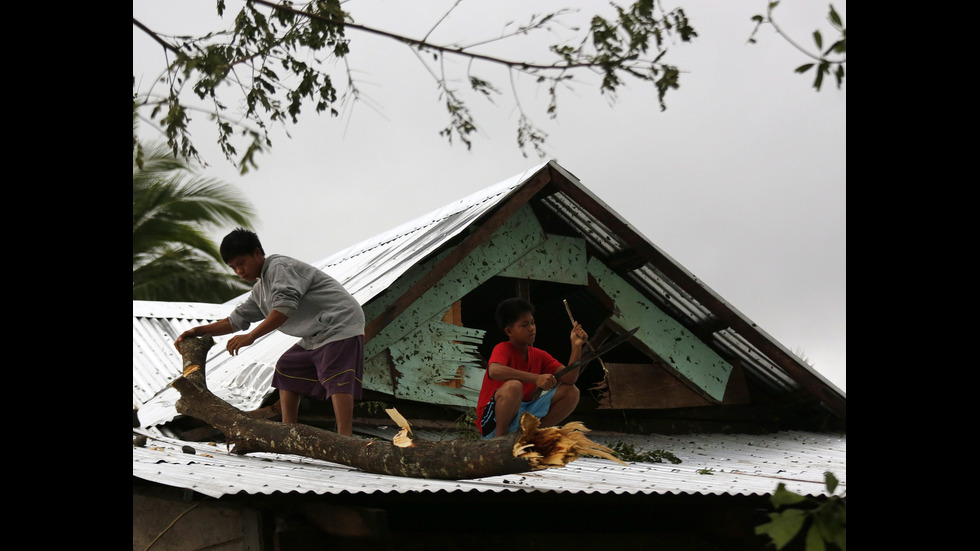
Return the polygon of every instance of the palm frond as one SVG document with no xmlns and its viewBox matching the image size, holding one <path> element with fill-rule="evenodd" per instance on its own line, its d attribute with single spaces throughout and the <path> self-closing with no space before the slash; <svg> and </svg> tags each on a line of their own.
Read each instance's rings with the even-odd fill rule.
<svg viewBox="0 0 980 551">
<path fill-rule="evenodd" d="M 252 286 L 232 274 L 215 271 L 215 262 L 195 251 L 186 249 L 164 249 L 147 256 L 138 266 L 134 264 L 133 279 L 133 300 L 181 301 L 222 303 L 248 292 Z"/>
<path fill-rule="evenodd" d="M 136 138 L 136 119 L 134 115 L 133 218 L 133 286 L 134 300 L 160 300 L 210 302 L 223 302 L 247 292 L 251 286 L 230 273 L 220 256 L 218 246 L 207 236 L 210 231 L 226 226 L 253 228 L 252 220 L 257 215 L 247 198 L 234 186 L 212 178 L 203 177 L 182 158 L 175 157 L 170 149 L 160 142 L 146 147 Z"/>
</svg>

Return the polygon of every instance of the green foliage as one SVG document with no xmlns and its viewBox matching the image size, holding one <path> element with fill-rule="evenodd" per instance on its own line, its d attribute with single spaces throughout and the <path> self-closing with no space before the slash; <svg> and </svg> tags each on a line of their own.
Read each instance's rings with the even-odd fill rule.
<svg viewBox="0 0 980 551">
<path fill-rule="evenodd" d="M 133 183 L 133 300 L 223 302 L 247 292 L 251 286 L 232 274 L 221 258 L 217 245 L 205 235 L 205 230 L 228 225 L 251 227 L 252 207 L 235 187 L 216 180 L 200 177 L 185 160 L 174 156 L 164 144 L 144 145 L 136 137 L 136 105 L 134 101 Z"/>
<path fill-rule="evenodd" d="M 813 87 L 818 91 L 822 88 L 824 77 L 832 75 L 836 80 L 838 90 L 844 82 L 846 58 L 846 30 L 843 21 L 833 5 L 829 6 L 828 20 L 833 28 L 839 35 L 830 45 L 824 48 L 823 36 L 819 29 L 815 30 L 812 35 L 816 49 L 816 54 L 799 46 L 777 26 L 772 16 L 774 8 L 779 4 L 778 0 L 769 1 L 766 15 L 754 15 L 751 20 L 757 23 L 749 39 L 749 43 L 756 43 L 755 36 L 762 24 L 770 24 L 785 39 L 802 52 L 816 61 L 800 65 L 795 69 L 795 73 L 804 74 L 815 68 Z"/>
<path fill-rule="evenodd" d="M 454 421 L 453 426 L 456 431 L 455 438 L 464 439 L 477 439 L 482 437 L 478 432 L 475 425 L 476 413 L 474 409 L 470 408 L 465 411 L 458 417 Z"/>
<path fill-rule="evenodd" d="M 714 473 L 714 469 L 710 468 L 702 468 L 695 471 L 699 474 L 704 475 L 713 475 Z"/>
<path fill-rule="evenodd" d="M 641 452 L 637 450 L 633 444 L 626 443 L 618 441 L 609 446 L 615 456 L 619 459 L 626 462 L 637 462 L 662 463 L 665 459 L 673 464 L 678 464 L 682 461 L 672 453 L 664 450 L 655 450 L 647 452 Z"/>
<path fill-rule="evenodd" d="M 457 428 L 466 429 L 471 429 L 475 428 L 476 414 L 475 410 L 471 409 L 467 409 L 458 417 L 456 419 L 454 423 Z"/>
<path fill-rule="evenodd" d="M 846 494 L 834 495 L 839 483 L 832 473 L 825 472 L 825 482 L 829 496 L 822 503 L 787 490 L 784 484 L 780 483 L 770 500 L 777 512 L 769 513 L 770 522 L 755 527 L 755 533 L 768 535 L 777 549 L 781 549 L 795 539 L 802 530 L 806 527 L 805 546 L 806 551 L 823 551 L 829 546 L 846 551 Z"/>
<path fill-rule="evenodd" d="M 621 76 L 626 75 L 655 83 L 658 93 L 658 100 L 662 111 L 666 109 L 664 98 L 669 89 L 678 87 L 679 72 L 676 67 L 654 63 L 642 68 L 630 62 L 646 53 L 653 42 L 659 52 L 655 59 L 659 60 L 665 52 L 663 42 L 666 35 L 671 34 L 686 42 L 697 36 L 684 11 L 679 8 L 668 13 L 658 14 L 659 4 L 652 0 L 640 0 L 631 5 L 628 10 L 614 5 L 619 18 L 611 22 L 599 16 L 592 18 L 591 29 L 595 53 L 585 57 L 592 63 L 599 67 L 603 76 L 600 90 L 612 93 L 622 84 Z"/>
<path fill-rule="evenodd" d="M 383 401 L 359 401 L 354 404 L 356 408 L 366 411 L 371 415 L 380 416 L 387 416 L 385 410 L 391 407 Z"/>
<path fill-rule="evenodd" d="M 512 76 L 527 75 L 539 83 L 548 83 L 548 117 L 556 116 L 558 83 L 570 84 L 575 73 L 590 72 L 601 75 L 600 93 L 613 95 L 627 77 L 654 83 L 662 111 L 667 91 L 679 88 L 679 68 L 663 62 L 668 42 L 690 42 L 697 34 L 682 9 L 664 11 L 656 0 L 636 0 L 626 8 L 613 5 L 615 18 L 592 16 L 588 30 L 547 49 L 556 59 L 535 63 L 484 54 L 477 48 L 484 43 L 537 32 L 551 32 L 558 25 L 579 33 L 579 29 L 558 23 L 567 10 L 535 16 L 508 35 L 466 46 L 437 44 L 421 39 L 391 33 L 355 22 L 339 0 L 320 0 L 298 4 L 253 0 L 243 5 L 231 28 L 196 36 L 165 36 L 151 30 L 149 25 L 134 19 L 134 25 L 160 44 L 170 63 L 159 83 L 167 90 L 161 94 L 133 90 L 136 100 L 149 111 L 149 118 L 163 129 L 173 155 L 200 160 L 191 138 L 189 100 L 206 102 L 203 108 L 217 124 L 219 144 L 225 156 L 244 173 L 256 166 L 255 155 L 273 146 L 269 136 L 270 124 L 295 124 L 309 103 L 316 111 L 338 116 L 337 103 L 360 98 L 349 67 L 346 90 L 325 71 L 346 57 L 353 45 L 348 32 L 368 33 L 397 41 L 412 49 L 436 81 L 440 100 L 444 102 L 450 119 L 439 133 L 452 144 L 456 140 L 471 148 L 470 136 L 479 129 L 464 96 L 449 83 L 459 81 L 444 74 L 443 58 L 453 56 L 507 67 Z M 523 110 L 515 89 L 514 96 L 521 113 L 518 123 L 518 144 L 522 151 L 531 146 L 543 157 L 541 146 L 547 137 Z M 466 74 L 471 94 L 491 100 L 499 91 L 491 82 Z M 218 0 L 217 14 L 224 15 L 226 5 Z M 247 144 L 243 153 L 238 151 L 242 140 Z M 237 106 L 224 103 L 230 97 Z"/>
</svg>

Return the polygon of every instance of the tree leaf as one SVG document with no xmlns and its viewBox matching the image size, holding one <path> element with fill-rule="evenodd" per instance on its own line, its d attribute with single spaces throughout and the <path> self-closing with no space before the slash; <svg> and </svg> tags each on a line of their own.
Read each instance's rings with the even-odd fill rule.
<svg viewBox="0 0 980 551">
<path fill-rule="evenodd" d="M 805 512 L 797 509 L 789 509 L 781 513 L 770 513 L 771 522 L 755 527 L 755 534 L 766 534 L 771 538 L 777 549 L 780 549 L 790 542 L 798 534 L 802 527 L 806 518 Z"/>
<path fill-rule="evenodd" d="M 839 15 L 831 4 L 830 6 L 829 18 L 833 26 L 839 30 L 843 28 L 843 24 L 841 19 Z"/>
<path fill-rule="evenodd" d="M 825 543 L 821 531 L 815 524 L 811 524 L 807 532 L 805 543 L 805 551 L 825 551 Z"/>
<path fill-rule="evenodd" d="M 822 63 L 816 73 L 816 76 L 814 82 L 814 88 L 819 91 L 821 87 L 824 74 L 828 71 L 827 65 L 824 63 Z"/>
<path fill-rule="evenodd" d="M 771 502 L 777 509 L 784 506 L 789 505 L 796 504 L 806 500 L 804 496 L 788 490 L 785 487 L 784 483 L 779 483 L 776 490 L 771 498 Z"/>
<path fill-rule="evenodd" d="M 828 491 L 831 495 L 834 493 L 838 484 L 838 480 L 836 478 L 831 472 L 828 471 L 824 473 L 825 475 L 825 480 Z"/>
</svg>

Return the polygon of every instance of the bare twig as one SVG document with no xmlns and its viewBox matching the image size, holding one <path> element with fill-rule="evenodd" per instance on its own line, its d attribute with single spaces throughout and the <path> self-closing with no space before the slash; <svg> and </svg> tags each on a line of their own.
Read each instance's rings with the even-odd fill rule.
<svg viewBox="0 0 980 551">
<path fill-rule="evenodd" d="M 582 68 L 600 68 L 603 64 L 592 62 L 553 64 L 548 65 L 514 60 L 467 51 L 466 47 L 452 47 L 429 43 L 423 40 L 411 38 L 406 36 L 349 22 L 345 22 L 343 27 L 385 37 L 417 47 L 449 54 L 464 56 L 493 63 L 522 69 L 553 70 L 562 70 Z M 280 11 L 284 11 L 305 17 L 326 21 L 330 21 L 321 16 L 264 0 L 253 0 L 254 2 Z"/>
<path fill-rule="evenodd" d="M 460 3 L 463 0 L 457 0 L 447 11 L 433 26 L 425 35 L 422 40 L 426 41 L 431 34 Z"/>
<path fill-rule="evenodd" d="M 145 549 L 147 551 L 167 532 L 175 525 L 177 521 L 200 504 L 201 502 L 197 502 L 182 512 L 165 528 L 149 543 Z"/>
</svg>

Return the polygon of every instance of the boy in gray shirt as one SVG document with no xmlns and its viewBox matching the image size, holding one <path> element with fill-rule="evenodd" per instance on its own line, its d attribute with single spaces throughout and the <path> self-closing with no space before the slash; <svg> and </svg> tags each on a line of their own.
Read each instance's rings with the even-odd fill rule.
<svg viewBox="0 0 980 551">
<path fill-rule="evenodd" d="M 359 303 L 338 281 L 317 268 L 288 256 L 273 254 L 266 257 L 257 235 L 239 227 L 224 238 L 220 247 L 222 257 L 241 279 L 255 283 L 249 296 L 224 319 L 187 330 L 178 337 L 175 344 L 185 338 L 207 335 L 218 336 L 247 330 L 253 322 L 260 322 L 250 332 L 232 337 L 226 344 L 227 351 L 235 356 L 242 347 L 253 344 L 257 339 L 275 330 L 301 339 L 282 354 L 277 363 L 272 383 L 279 391 L 283 423 L 297 423 L 300 394 L 323 400 L 331 399 L 337 423 L 337 432 L 352 437 L 353 400 L 361 398 L 364 361 L 364 314 Z"/>
</svg>

